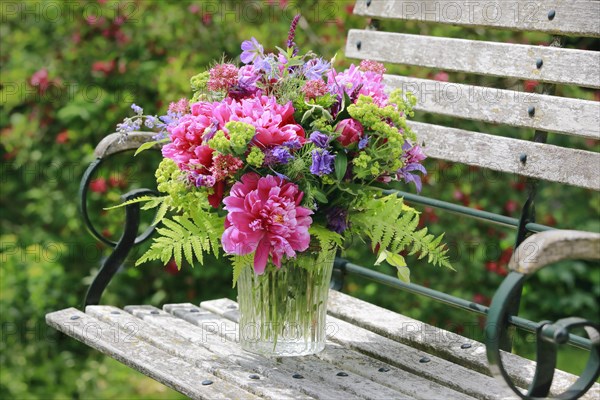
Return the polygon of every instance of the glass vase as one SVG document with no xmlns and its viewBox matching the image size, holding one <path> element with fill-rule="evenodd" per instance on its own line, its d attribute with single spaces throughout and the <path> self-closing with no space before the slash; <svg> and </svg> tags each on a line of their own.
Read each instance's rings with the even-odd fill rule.
<svg viewBox="0 0 600 400">
<path fill-rule="evenodd" d="M 279 270 L 269 262 L 263 274 L 257 276 L 251 266 L 244 268 L 238 280 L 238 302 L 240 311 L 239 334 L 241 347 L 246 351 L 272 357 L 309 355 L 317 353 L 324 349 L 326 337 L 326 318 L 327 300 L 332 270 L 335 257 L 335 248 L 323 250 L 309 250 L 298 254 L 296 258 L 284 260 Z"/>
</svg>

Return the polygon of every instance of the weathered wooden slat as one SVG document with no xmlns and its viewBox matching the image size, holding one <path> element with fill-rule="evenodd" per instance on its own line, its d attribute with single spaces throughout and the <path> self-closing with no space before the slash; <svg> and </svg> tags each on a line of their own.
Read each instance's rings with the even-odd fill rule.
<svg viewBox="0 0 600 400">
<path fill-rule="evenodd" d="M 194 399 L 230 399 L 235 398 L 252 399 L 256 396 L 213 376 L 209 379 L 214 383 L 210 385 L 201 385 L 202 380 L 206 378 L 206 372 L 179 358 L 174 357 L 131 334 L 131 331 L 126 333 L 95 318 L 73 308 L 63 309 L 46 315 L 46 322 L 52 327 L 106 354 L 128 366 Z M 172 374 L 175 369 L 178 374 Z"/>
<path fill-rule="evenodd" d="M 113 154 L 130 150 L 134 150 L 144 143 L 154 141 L 154 137 L 157 133 L 149 132 L 130 132 L 125 136 L 119 133 L 113 133 L 108 135 L 102 139 L 95 149 L 94 154 L 97 158 L 104 158 Z M 154 149 L 160 149 L 160 145 L 155 145 Z"/>
<path fill-rule="evenodd" d="M 415 131 L 420 142 L 425 144 L 424 151 L 430 157 L 482 167 L 498 171 L 514 173 L 525 176 L 577 186 L 596 190 L 600 190 L 600 153 L 573 149 L 497 136 L 411 121 L 409 125 Z M 527 158 L 522 161 L 523 154 Z"/>
<path fill-rule="evenodd" d="M 250 379 L 251 371 L 242 368 L 234 363 L 228 362 L 216 354 L 211 352 L 199 343 L 192 343 L 180 335 L 160 328 L 128 313 L 132 311 L 139 315 L 146 313 L 155 318 L 171 318 L 170 314 L 154 308 L 142 307 L 128 307 L 128 312 L 123 312 L 115 307 L 105 306 L 87 306 L 86 313 L 123 330 L 129 332 L 139 338 L 172 355 L 180 358 L 192 364 L 205 371 L 207 375 L 214 375 L 228 382 L 262 398 L 274 400 L 308 398 L 309 397 L 284 385 L 276 384 L 271 380 L 260 380 Z M 192 329 L 198 329 L 192 326 L 188 327 Z"/>
<path fill-rule="evenodd" d="M 424 323 L 358 299 L 340 292 L 331 290 L 328 299 L 328 313 L 340 319 L 418 349 L 426 351 L 478 371 L 489 374 L 485 345 L 445 330 Z M 518 385 L 525 387 L 532 380 L 535 369 L 535 363 L 513 354 L 505 353 L 503 357 L 505 367 Z M 552 390 L 552 394 L 556 395 L 565 391 L 578 377 L 556 369 Z M 600 384 L 595 384 L 586 395 L 586 399 L 597 399 L 600 395 Z M 463 345 L 469 345 L 469 348 L 462 348 Z"/>
<path fill-rule="evenodd" d="M 392 75 L 385 75 L 384 82 L 389 89 L 400 89 L 406 92 L 412 92 L 418 99 L 415 110 L 469 119 L 520 127 L 529 127 L 542 130 L 596 139 L 600 139 L 600 102 L 582 100 L 492 88 Z M 534 115 L 530 116 L 530 107 L 534 107 Z"/>
<path fill-rule="evenodd" d="M 354 14 L 381 19 L 399 19 L 432 22 L 473 27 L 479 26 L 520 30 L 545 32 L 559 35 L 600 36 L 600 3 L 596 0 L 530 0 L 526 1 L 484 0 L 477 1 L 399 0 L 357 0 L 354 10 Z M 549 13 L 554 10 L 554 17 L 550 20 Z"/>
<path fill-rule="evenodd" d="M 349 31 L 346 48 L 346 56 L 350 58 L 369 59 L 384 62 L 428 67 L 486 75 L 568 84 L 596 88 L 600 88 L 600 52 L 539 46 L 523 45 L 427 36 L 353 29 Z M 540 68 L 536 67 L 539 59 L 544 63 Z"/>
<path fill-rule="evenodd" d="M 347 349 L 335 343 L 328 343 L 325 350 L 315 356 L 341 368 L 345 371 L 350 371 L 373 381 L 403 392 L 406 395 L 419 399 L 445 398 L 458 399 L 468 399 L 473 397 L 458 392 L 410 373 L 386 363 L 352 350 Z M 201 302 L 202 307 L 218 315 L 225 316 L 229 321 L 239 322 L 239 313 L 236 303 L 229 299 L 219 299 Z M 330 333 L 335 336 L 335 328 Z M 385 373 L 379 370 L 384 367 Z"/>
<path fill-rule="evenodd" d="M 329 338 L 347 348 L 353 349 L 427 380 L 467 395 L 482 399 L 499 399 L 512 398 L 507 389 L 494 379 L 445 360 L 393 341 L 359 327 L 353 326 L 342 320 L 328 316 L 327 324 L 335 328 Z M 226 304 L 231 304 L 227 298 L 213 301 L 200 303 L 202 307 L 216 313 L 221 313 L 234 320 L 239 317 L 236 312 L 227 312 Z M 430 361 L 425 363 L 419 361 L 427 356 Z"/>
<path fill-rule="evenodd" d="M 299 358 L 293 357 L 287 357 L 276 359 L 269 359 L 242 351 L 236 341 L 237 324 L 231 321 L 213 314 L 204 318 L 199 318 L 195 315 L 202 313 L 203 309 L 186 304 L 182 305 L 165 305 L 166 309 L 175 316 L 171 318 L 158 318 L 154 315 L 144 312 L 143 318 L 150 323 L 156 324 L 166 330 L 171 330 L 185 337 L 193 343 L 199 342 L 221 357 L 244 367 L 252 370 L 266 378 L 276 380 L 284 387 L 291 387 L 318 399 L 343 398 L 377 398 L 377 396 L 388 398 L 398 398 L 398 392 L 369 382 L 359 381 L 349 387 L 347 382 L 353 378 L 345 379 L 336 375 L 338 370 L 333 371 L 331 365 L 326 373 L 326 363 L 320 362 L 313 356 Z M 298 380 L 291 377 L 297 373 L 301 373 L 304 379 Z M 191 307 L 198 309 L 197 313 L 190 312 Z M 364 387 L 359 385 L 365 383 Z"/>
<path fill-rule="evenodd" d="M 398 386 L 392 387 L 383 386 L 369 379 L 366 379 L 349 371 L 344 371 L 340 371 L 336 366 L 322 360 L 313 355 L 309 356 L 297 357 L 282 357 L 278 360 L 282 365 L 301 374 L 306 379 L 311 379 L 317 381 L 321 381 L 322 385 L 337 387 L 338 394 L 334 398 L 361 398 L 365 399 L 400 398 L 407 398 L 406 394 L 402 394 L 402 392 Z M 239 313 L 227 307 L 220 310 L 221 313 L 228 315 L 232 319 L 226 319 L 220 316 L 215 318 L 215 322 L 228 326 L 237 328 L 238 324 L 233 321 L 239 320 Z M 189 314 L 184 314 L 179 318 L 188 318 Z M 339 371 L 347 374 L 343 376 L 338 375 Z M 227 340 L 231 337 L 226 336 Z"/>
</svg>

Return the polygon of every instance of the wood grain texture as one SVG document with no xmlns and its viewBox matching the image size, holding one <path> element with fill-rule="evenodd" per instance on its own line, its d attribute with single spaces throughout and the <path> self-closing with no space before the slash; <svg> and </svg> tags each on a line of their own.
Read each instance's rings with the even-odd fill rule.
<svg viewBox="0 0 600 400">
<path fill-rule="evenodd" d="M 321 386 L 326 386 L 335 390 L 338 393 L 332 398 L 361 398 L 368 399 L 397 398 L 407 397 L 402 392 L 399 385 L 388 387 L 380 384 L 348 371 L 342 371 L 347 373 L 347 376 L 338 376 L 337 373 L 341 371 L 336 366 L 321 360 L 312 354 L 311 356 L 295 357 L 282 357 L 278 358 L 278 365 L 286 368 L 290 371 L 295 371 L 299 373 L 304 377 L 303 382 L 310 380 L 321 383 Z M 233 311 L 226 307 L 220 311 L 228 314 L 233 319 L 226 319 L 221 316 L 215 315 L 215 322 L 221 326 L 230 326 L 237 330 L 237 325 L 234 321 L 237 311 Z M 190 314 L 182 314 L 180 318 L 189 318 Z M 328 399 L 329 397 L 324 396 L 318 398 Z M 173 312 L 177 316 L 177 310 Z"/>
<path fill-rule="evenodd" d="M 54 328 L 106 354 L 128 366 L 152 378 L 193 399 L 252 399 L 257 397 L 212 375 L 179 358 L 171 356 L 167 353 L 138 338 L 131 332 L 141 329 L 134 322 L 129 331 L 122 331 L 95 318 L 73 308 L 69 308 L 46 315 L 46 322 Z M 214 384 L 204 386 L 199 383 L 206 379 L 212 380 Z"/>
<path fill-rule="evenodd" d="M 600 259 L 600 234 L 589 232 L 566 230 L 556 230 L 554 231 L 548 231 L 535 234 L 526 239 L 515 251 L 509 263 L 509 269 L 525 274 L 531 274 L 548 265 L 563 260 L 576 260 L 581 259 L 592 260 L 596 260 Z"/>
<path fill-rule="evenodd" d="M 336 327 L 329 339 L 345 347 L 366 355 L 380 362 L 389 364 L 406 372 L 465 395 L 483 399 L 495 399 L 512 398 L 509 392 L 498 382 L 492 378 L 447 361 L 419 350 L 414 349 L 335 318 L 328 316 L 327 324 Z M 215 313 L 226 312 L 227 299 L 201 303 L 202 307 L 209 309 Z M 427 363 L 418 362 L 425 356 L 429 357 L 431 361 Z M 229 317 L 235 319 L 236 315 L 230 311 Z"/>
<path fill-rule="evenodd" d="M 425 351 L 482 373 L 489 374 L 488 363 L 484 344 L 391 311 L 358 299 L 340 292 L 330 290 L 328 302 L 328 313 L 340 319 L 405 344 L 413 348 Z M 503 358 L 505 367 L 517 385 L 525 388 L 531 380 L 535 370 L 535 364 L 531 361 L 513 354 L 504 353 Z M 551 393 L 555 395 L 561 393 L 575 381 L 578 377 L 556 369 Z M 597 399 L 600 394 L 600 385 L 596 383 L 584 397 L 586 399 Z M 471 345 L 468 349 L 461 348 L 463 344 Z"/>
<path fill-rule="evenodd" d="M 587 36 L 600 37 L 600 2 L 593 0 L 541 0 L 531 1 L 481 0 L 477 1 L 403 0 L 357 0 L 354 10 L 354 14 L 381 19 L 397 19 L 432 22 L 473 27 L 484 27 L 505 28 L 514 30 L 537 31 L 560 35 Z M 550 10 L 555 10 L 555 17 L 551 20 L 547 17 Z"/>
<path fill-rule="evenodd" d="M 144 306 L 140 307 L 132 306 L 127 307 L 127 312 L 114 313 L 120 311 L 116 308 L 108 306 L 87 306 L 86 313 L 123 330 L 127 330 L 131 325 L 139 328 L 133 334 L 171 355 L 182 359 L 205 371 L 207 375 L 213 375 L 262 398 L 275 400 L 284 399 L 307 399 L 311 397 L 273 380 L 256 380 L 248 378 L 253 371 L 244 368 L 225 359 L 221 355 L 212 352 L 200 341 L 193 343 L 175 331 L 164 329 L 151 321 L 158 319 L 170 321 L 173 317 L 168 313 L 153 307 Z M 184 324 L 188 330 L 197 330 L 198 328 L 190 324 Z M 129 313 L 137 314 L 137 317 Z"/>
<path fill-rule="evenodd" d="M 149 132 L 132 132 L 124 136 L 119 133 L 113 133 L 108 135 L 102 139 L 95 149 L 94 154 L 97 158 L 103 158 L 121 152 L 131 150 L 135 150 L 144 143 L 154 141 L 154 137 L 157 133 Z M 155 145 L 154 149 L 160 149 L 161 145 Z"/>
<path fill-rule="evenodd" d="M 457 39 L 398 33 L 354 29 L 349 31 L 346 48 L 346 56 L 352 58 L 419 66 L 478 74 L 575 85 L 600 89 L 600 52 L 537 46 Z M 538 69 L 536 63 L 538 59 L 543 60 L 543 66 Z"/>
<path fill-rule="evenodd" d="M 582 100 L 507 90 L 422 79 L 392 75 L 384 75 L 384 82 L 389 90 L 400 89 L 404 92 L 412 92 L 418 99 L 415 110 L 467 119 L 520 127 L 528 127 L 548 131 L 596 139 L 600 139 L 600 102 Z M 533 117 L 529 115 L 529 107 L 535 107 L 535 113 Z"/>
<path fill-rule="evenodd" d="M 416 133 L 420 143 L 424 143 L 424 151 L 430 157 L 482 167 L 497 171 L 505 172 L 597 190 L 600 190 L 600 154 L 581 150 L 564 148 L 547 144 L 543 144 L 441 126 L 410 121 L 409 125 Z M 520 159 L 524 153 L 527 157 L 525 164 Z"/>
</svg>

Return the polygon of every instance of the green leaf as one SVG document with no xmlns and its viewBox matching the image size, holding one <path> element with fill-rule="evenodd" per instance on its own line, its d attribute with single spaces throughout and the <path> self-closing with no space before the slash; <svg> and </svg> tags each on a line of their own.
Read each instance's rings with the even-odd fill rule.
<svg viewBox="0 0 600 400">
<path fill-rule="evenodd" d="M 342 151 L 341 151 L 337 153 L 335 160 L 335 172 L 337 180 L 340 181 L 343 179 L 346 173 L 347 167 L 347 158 L 346 154 Z"/>
<path fill-rule="evenodd" d="M 169 140 L 170 139 L 167 138 L 163 139 L 159 139 L 161 140 L 147 142 L 140 145 L 134 154 L 134 156 L 136 156 L 140 153 L 155 146 L 156 145 L 161 143 L 165 143 L 169 141 Z"/>
<path fill-rule="evenodd" d="M 328 200 L 325 194 L 319 190 L 315 188 L 313 188 L 311 192 L 316 200 L 324 204 L 328 203 Z"/>
<path fill-rule="evenodd" d="M 397 267 L 398 271 L 398 279 L 406 283 L 410 283 L 410 270 L 408 267 L 404 266 L 402 267 Z"/>
</svg>

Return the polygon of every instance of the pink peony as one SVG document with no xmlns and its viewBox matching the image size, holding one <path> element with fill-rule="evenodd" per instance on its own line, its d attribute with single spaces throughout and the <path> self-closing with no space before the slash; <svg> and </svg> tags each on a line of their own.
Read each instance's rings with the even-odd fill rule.
<svg viewBox="0 0 600 400">
<path fill-rule="evenodd" d="M 232 114 L 231 119 L 252 124 L 256 129 L 256 134 L 252 142 L 262 148 L 272 146 L 281 145 L 285 142 L 299 139 L 302 144 L 304 143 L 305 132 L 301 126 L 295 122 L 293 115 L 294 109 L 291 101 L 283 105 L 277 103 L 275 97 L 269 96 L 258 96 L 237 101 L 232 100 L 229 104 Z"/>
<path fill-rule="evenodd" d="M 354 119 L 350 118 L 349 119 L 345 119 L 339 122 L 336 127 L 336 132 L 340 133 L 340 135 L 337 139 L 342 145 L 346 147 L 350 145 L 359 141 L 362 137 L 364 133 L 364 129 L 361 123 Z"/>
<path fill-rule="evenodd" d="M 263 178 L 254 173 L 248 173 L 242 176 L 241 181 L 233 185 L 229 196 L 224 199 L 225 208 L 228 212 L 225 223 L 226 229 L 222 237 L 222 244 L 225 252 L 229 254 L 244 255 L 254 252 L 254 269 L 257 274 L 263 274 L 270 255 L 274 264 L 280 269 L 282 256 L 296 257 L 296 251 L 303 251 L 308 248 L 310 240 L 308 229 L 312 222 L 310 210 L 299 206 L 303 195 L 296 185 L 281 178 L 269 175 Z"/>
</svg>

